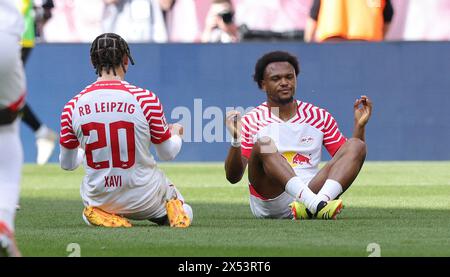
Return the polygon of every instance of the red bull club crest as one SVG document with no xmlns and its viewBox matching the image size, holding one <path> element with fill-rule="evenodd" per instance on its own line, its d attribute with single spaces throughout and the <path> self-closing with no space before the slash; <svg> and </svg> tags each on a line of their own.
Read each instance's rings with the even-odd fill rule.
<svg viewBox="0 0 450 277">
<path fill-rule="evenodd" d="M 299 165 L 312 165 L 311 162 L 311 155 L 304 155 L 300 153 L 294 152 L 286 152 L 282 153 L 283 156 L 293 168 Z"/>
</svg>

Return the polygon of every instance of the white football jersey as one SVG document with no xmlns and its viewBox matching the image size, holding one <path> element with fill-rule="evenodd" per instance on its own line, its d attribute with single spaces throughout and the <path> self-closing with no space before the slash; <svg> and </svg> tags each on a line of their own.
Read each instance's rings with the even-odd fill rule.
<svg viewBox="0 0 450 277">
<path fill-rule="evenodd" d="M 156 195 L 160 186 L 169 182 L 162 171 L 156 167 L 156 163 L 149 150 L 151 143 L 158 144 L 170 138 L 171 134 L 165 119 L 163 108 L 157 96 L 152 92 L 134 86 L 124 81 L 97 81 L 89 86 L 66 104 L 61 117 L 61 125 L 60 144 L 65 148 L 74 149 L 79 146 L 85 150 L 84 168 L 86 173 L 81 186 L 81 195 L 86 205 L 97 206 L 106 211 L 113 211 L 119 214 L 127 214 L 134 213 L 147 209 L 153 205 L 152 200 L 161 196 Z"/>
<path fill-rule="evenodd" d="M 325 110 L 307 103 L 296 100 L 298 106 L 296 116 L 285 122 L 272 113 L 266 102 L 255 108 L 242 117 L 242 145 L 241 147 L 242 155 L 249 159 L 254 143 L 260 138 L 266 136 L 270 137 L 275 143 L 279 151 L 293 168 L 297 175 L 303 178 L 309 179 L 316 175 L 318 171 L 318 166 L 321 160 L 322 144 L 332 157 L 342 145 L 346 142 L 346 138 L 342 135 L 334 118 Z"/>
</svg>

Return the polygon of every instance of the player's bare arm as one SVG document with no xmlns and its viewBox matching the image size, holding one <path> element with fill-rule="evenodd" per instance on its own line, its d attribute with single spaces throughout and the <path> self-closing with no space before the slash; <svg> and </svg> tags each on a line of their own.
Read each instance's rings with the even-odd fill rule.
<svg viewBox="0 0 450 277">
<path fill-rule="evenodd" d="M 371 116 L 373 106 L 372 102 L 367 96 L 363 95 L 358 99 L 355 100 L 354 107 L 354 128 L 353 137 L 361 139 L 363 141 L 365 141 L 365 127 L 369 120 Z"/>
<path fill-rule="evenodd" d="M 240 144 L 241 132 L 241 115 L 239 111 L 234 110 L 228 112 L 226 116 L 226 126 L 228 131 L 232 136 L 233 140 L 232 145 L 229 150 L 227 157 L 225 161 L 225 165 L 226 177 L 228 181 L 232 183 L 236 183 L 241 180 L 248 162 L 246 158 L 242 156 Z"/>
</svg>

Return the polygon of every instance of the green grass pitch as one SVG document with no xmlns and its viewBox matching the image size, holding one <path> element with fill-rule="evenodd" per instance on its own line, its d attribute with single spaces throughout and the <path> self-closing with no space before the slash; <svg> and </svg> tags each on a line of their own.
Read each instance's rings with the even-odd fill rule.
<svg viewBox="0 0 450 277">
<path fill-rule="evenodd" d="M 353 185 L 343 196 L 345 207 L 338 220 L 332 221 L 309 220 L 305 221 L 279 220 L 262 220 L 253 218 L 248 203 L 249 194 L 246 179 L 235 185 L 226 182 L 222 163 L 183 163 L 161 164 L 160 166 L 177 186 L 194 209 L 194 222 L 192 227 L 187 229 L 172 229 L 168 227 L 160 227 L 146 221 L 133 221 L 135 227 L 127 229 L 114 229 L 87 227 L 81 219 L 82 206 L 79 190 L 83 169 L 66 173 L 55 164 L 43 166 L 24 165 L 20 200 L 21 208 L 16 217 L 16 238 L 24 256 L 68 256 L 73 252 L 67 247 L 71 243 L 79 243 L 81 256 L 175 256 L 179 257 L 198 256 L 348 256 L 367 257 L 373 252 L 367 250 L 370 243 L 378 243 L 381 256 L 450 256 L 450 162 L 367 162 Z"/>
</svg>

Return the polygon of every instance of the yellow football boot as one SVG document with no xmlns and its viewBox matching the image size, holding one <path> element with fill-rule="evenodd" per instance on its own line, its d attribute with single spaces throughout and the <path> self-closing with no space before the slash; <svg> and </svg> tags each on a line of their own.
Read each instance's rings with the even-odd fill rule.
<svg viewBox="0 0 450 277">
<path fill-rule="evenodd" d="M 291 219 L 296 220 L 301 220 L 310 219 L 314 216 L 312 214 L 303 203 L 297 201 L 293 201 L 289 206 L 291 209 L 293 218 Z"/>
<path fill-rule="evenodd" d="M 178 199 L 172 199 L 166 201 L 166 207 L 168 219 L 169 219 L 170 227 L 181 228 L 186 228 L 190 226 L 191 222 L 184 209 L 183 206 L 182 202 Z"/>
<path fill-rule="evenodd" d="M 132 227 L 131 223 L 125 218 L 121 216 L 113 214 L 108 213 L 96 207 L 89 206 L 84 208 L 83 213 L 83 220 L 90 225 L 106 227 L 112 228 L 121 227 Z"/>
<path fill-rule="evenodd" d="M 340 213 L 343 207 L 343 203 L 341 199 L 336 199 L 338 200 L 327 201 L 327 202 L 323 201 L 319 203 L 317 211 L 315 217 L 319 219 L 326 219 L 324 220 L 332 219 L 336 219 L 338 214 Z"/>
</svg>

